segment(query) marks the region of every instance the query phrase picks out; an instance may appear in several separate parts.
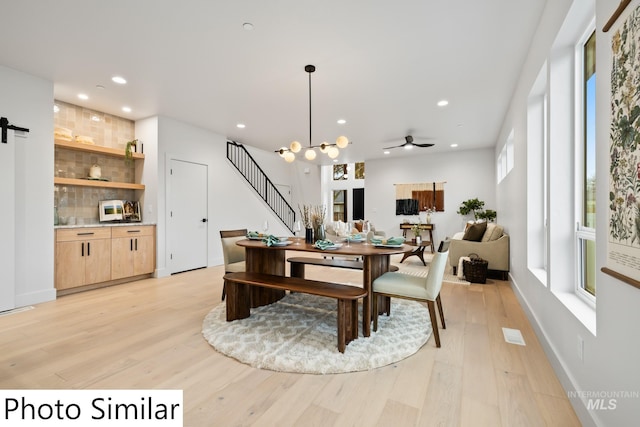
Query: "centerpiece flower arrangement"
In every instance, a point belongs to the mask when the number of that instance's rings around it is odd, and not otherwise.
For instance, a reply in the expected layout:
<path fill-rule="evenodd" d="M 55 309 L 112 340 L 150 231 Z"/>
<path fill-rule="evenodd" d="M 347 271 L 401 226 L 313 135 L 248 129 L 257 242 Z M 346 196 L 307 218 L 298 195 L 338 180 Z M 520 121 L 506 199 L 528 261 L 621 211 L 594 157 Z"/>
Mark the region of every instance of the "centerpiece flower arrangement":
<path fill-rule="evenodd" d="M 304 205 L 298 207 L 306 230 L 305 238 L 305 242 L 312 243 L 317 240 L 323 240 L 325 236 L 324 224 L 326 216 L 326 206 L 322 205 Z"/>
<path fill-rule="evenodd" d="M 419 221 L 418 223 L 413 225 L 411 229 L 411 230 L 413 233 L 415 238 L 420 238 L 421 236 L 421 230 L 420 226 L 421 224 Z"/>

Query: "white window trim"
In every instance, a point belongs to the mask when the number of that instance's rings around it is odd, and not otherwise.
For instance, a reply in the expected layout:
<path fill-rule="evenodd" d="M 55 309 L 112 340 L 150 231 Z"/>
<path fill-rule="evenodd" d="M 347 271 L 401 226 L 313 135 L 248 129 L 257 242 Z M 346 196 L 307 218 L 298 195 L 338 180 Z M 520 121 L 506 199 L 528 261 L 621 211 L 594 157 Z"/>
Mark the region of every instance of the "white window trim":
<path fill-rule="evenodd" d="M 575 45 L 575 118 L 575 176 L 574 180 L 575 190 L 575 219 L 576 223 L 575 242 L 576 246 L 575 261 L 576 272 L 575 277 L 575 295 L 595 309 L 596 297 L 583 289 L 584 282 L 583 247 L 582 240 L 596 241 L 595 229 L 582 226 L 585 188 L 584 177 L 585 173 L 584 160 L 585 153 L 584 144 L 585 133 L 584 112 L 584 105 L 586 97 L 584 85 L 584 45 L 596 29 L 594 17 L 589 24 Z"/>

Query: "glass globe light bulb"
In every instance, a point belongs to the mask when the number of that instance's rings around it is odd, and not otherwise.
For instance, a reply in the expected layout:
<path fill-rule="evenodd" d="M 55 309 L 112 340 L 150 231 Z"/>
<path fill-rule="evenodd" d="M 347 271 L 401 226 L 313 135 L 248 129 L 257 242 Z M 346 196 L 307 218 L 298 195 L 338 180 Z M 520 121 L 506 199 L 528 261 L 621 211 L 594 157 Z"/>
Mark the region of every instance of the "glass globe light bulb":
<path fill-rule="evenodd" d="M 328 149 L 328 153 L 327 153 L 330 158 L 333 159 L 337 158 L 339 154 L 339 149 L 336 147 L 333 146 Z"/>
<path fill-rule="evenodd" d="M 289 163 L 293 162 L 295 159 L 295 155 L 293 152 L 289 151 L 287 151 L 286 153 L 285 151 L 283 158 L 284 156 L 285 161 Z"/>
<path fill-rule="evenodd" d="M 316 157 L 316 152 L 312 149 L 307 149 L 305 153 L 305 158 L 310 161 L 315 159 Z"/>
<path fill-rule="evenodd" d="M 290 150 L 295 153 L 298 153 L 301 149 L 302 147 L 299 141 L 293 141 L 290 145 Z"/>
<path fill-rule="evenodd" d="M 348 146 L 349 142 L 348 138 L 344 136 L 340 136 L 336 139 L 336 143 L 339 148 L 345 148 Z"/>

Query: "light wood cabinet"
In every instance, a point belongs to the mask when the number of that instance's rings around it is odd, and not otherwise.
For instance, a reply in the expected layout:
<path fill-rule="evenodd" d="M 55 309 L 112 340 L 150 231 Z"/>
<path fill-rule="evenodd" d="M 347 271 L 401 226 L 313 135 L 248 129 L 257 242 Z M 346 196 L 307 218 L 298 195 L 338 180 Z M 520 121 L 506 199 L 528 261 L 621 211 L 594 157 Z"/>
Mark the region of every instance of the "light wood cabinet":
<path fill-rule="evenodd" d="M 55 278 L 55 286 L 58 292 L 68 293 L 74 292 L 73 288 L 91 288 L 126 282 L 126 279 L 153 273 L 155 268 L 155 225 L 141 225 L 139 226 L 115 226 L 56 229 Z"/>
<path fill-rule="evenodd" d="M 111 259 L 111 280 L 151 273 L 152 273 L 155 267 L 155 226 L 128 226 L 124 227 L 114 227 L 112 232 Z"/>
<path fill-rule="evenodd" d="M 56 290 L 62 290 L 111 280 L 111 227 L 96 227 L 94 228 L 62 229 L 56 231 Z"/>

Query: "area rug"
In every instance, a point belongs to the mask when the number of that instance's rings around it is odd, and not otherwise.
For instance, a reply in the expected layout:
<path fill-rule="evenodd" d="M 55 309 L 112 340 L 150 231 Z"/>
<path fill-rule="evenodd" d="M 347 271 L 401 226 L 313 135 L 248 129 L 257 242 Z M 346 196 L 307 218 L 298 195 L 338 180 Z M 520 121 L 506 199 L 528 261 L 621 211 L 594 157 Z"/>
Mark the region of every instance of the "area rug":
<path fill-rule="evenodd" d="M 362 334 L 360 309 L 359 338 L 348 344 L 344 353 L 337 351 L 336 300 L 299 293 L 286 295 L 282 300 L 270 305 L 252 309 L 250 318 L 226 322 L 226 303 L 219 304 L 204 319 L 202 332 L 205 339 L 219 352 L 256 368 L 285 372 L 320 374 L 331 374 L 370 370 L 397 362 L 417 352 L 428 341 L 432 331 L 427 308 L 420 303 L 392 298 L 391 316 L 379 315 L 378 330 L 365 339 Z"/>

